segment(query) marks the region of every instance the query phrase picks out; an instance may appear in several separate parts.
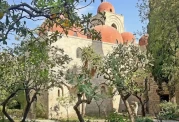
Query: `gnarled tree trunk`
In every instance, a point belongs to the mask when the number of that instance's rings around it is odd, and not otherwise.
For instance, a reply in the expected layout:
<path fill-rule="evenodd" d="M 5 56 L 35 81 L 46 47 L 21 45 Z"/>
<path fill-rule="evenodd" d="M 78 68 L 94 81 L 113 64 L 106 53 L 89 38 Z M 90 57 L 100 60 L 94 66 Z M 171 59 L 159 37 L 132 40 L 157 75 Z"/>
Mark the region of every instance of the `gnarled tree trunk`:
<path fill-rule="evenodd" d="M 127 100 L 130 95 L 130 94 L 123 96 L 122 94 L 121 97 L 127 110 L 129 117 L 131 121 L 131 122 L 135 122 L 135 118 L 132 110 L 128 101 Z"/>
<path fill-rule="evenodd" d="M 11 93 L 9 97 L 5 100 L 3 100 L 5 101 L 1 104 L 3 108 L 2 109 L 3 114 L 7 117 L 10 122 L 14 122 L 14 121 L 11 117 L 7 112 L 6 110 L 6 106 L 11 98 L 13 98 L 20 89 L 17 89 L 15 92 Z"/>
<path fill-rule="evenodd" d="M 78 101 L 77 102 L 74 107 L 73 107 L 77 115 L 80 122 L 85 122 L 82 115 L 78 109 L 79 105 L 83 103 L 85 103 L 90 104 L 92 99 L 88 100 L 86 100 L 82 99 L 84 100 L 80 99 L 82 98 L 82 94 L 77 94 Z"/>
<path fill-rule="evenodd" d="M 34 92 L 32 97 L 30 100 L 30 91 L 29 90 L 25 90 L 26 98 L 27 103 L 24 111 L 23 118 L 21 121 L 21 122 L 25 122 L 25 121 L 30 110 L 32 104 L 37 98 L 36 94 L 37 95 L 36 91 L 35 94 Z"/>

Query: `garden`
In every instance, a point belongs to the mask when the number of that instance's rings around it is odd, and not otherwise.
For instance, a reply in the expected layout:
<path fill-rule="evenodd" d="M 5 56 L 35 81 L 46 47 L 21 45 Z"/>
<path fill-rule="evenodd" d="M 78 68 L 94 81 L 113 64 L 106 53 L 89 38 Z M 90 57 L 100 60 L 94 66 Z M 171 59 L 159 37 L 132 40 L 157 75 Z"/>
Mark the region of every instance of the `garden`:
<path fill-rule="evenodd" d="M 164 1 L 147 0 L 138 0 L 137 5 L 141 21 L 144 25 L 142 34 L 145 39 L 138 42 L 145 41 L 145 45 L 141 46 L 134 41 L 122 43 L 113 44 L 111 51 L 103 56 L 90 45 L 83 46 L 79 51 L 73 50 L 67 55 L 64 48 L 60 48 L 55 45 L 62 40 L 72 32 L 85 35 L 96 43 L 103 39 L 101 33 L 91 27 L 97 20 L 99 25 L 106 24 L 100 20 L 106 19 L 106 12 L 100 12 L 98 14 L 102 19 L 95 19 L 91 13 L 84 15 L 79 15 L 77 11 L 91 5 L 91 4 L 98 0 L 30 0 L 17 3 L 6 0 L 0 0 L 0 122 L 47 122 L 102 122 L 172 122 L 179 121 L 179 76 L 179 52 L 179 12 L 179 1 L 163 0 Z M 29 25 L 28 21 L 39 22 L 44 19 L 42 24 L 32 29 Z M 51 27 L 60 27 L 61 31 L 54 31 Z M 80 7 L 76 6 L 82 2 L 86 5 Z M 77 59 L 73 58 L 77 51 Z M 50 108 L 51 103 L 56 105 Z M 66 48 L 72 49 L 72 45 Z M 53 93 L 57 93 L 57 99 Z M 64 115 L 62 118 L 59 112 Z M 75 61 L 81 63 L 74 63 Z M 53 109 L 53 112 L 49 112 Z"/>

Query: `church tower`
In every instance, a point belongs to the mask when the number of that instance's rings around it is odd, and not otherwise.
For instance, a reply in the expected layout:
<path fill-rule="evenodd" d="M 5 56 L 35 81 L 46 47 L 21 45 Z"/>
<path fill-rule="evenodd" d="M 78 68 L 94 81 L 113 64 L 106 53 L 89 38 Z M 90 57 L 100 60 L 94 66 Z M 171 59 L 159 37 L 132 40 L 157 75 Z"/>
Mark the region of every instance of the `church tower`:
<path fill-rule="evenodd" d="M 123 33 L 125 31 L 124 28 L 124 16 L 115 13 L 115 10 L 112 4 L 108 2 L 102 2 L 99 6 L 97 10 L 97 15 L 95 15 L 92 19 L 92 20 L 96 20 L 92 22 L 92 27 L 96 26 L 97 25 L 102 25 L 103 22 L 103 25 L 105 25 L 113 27 L 120 33 Z M 104 13 L 105 15 L 105 19 L 104 19 L 100 13 Z"/>

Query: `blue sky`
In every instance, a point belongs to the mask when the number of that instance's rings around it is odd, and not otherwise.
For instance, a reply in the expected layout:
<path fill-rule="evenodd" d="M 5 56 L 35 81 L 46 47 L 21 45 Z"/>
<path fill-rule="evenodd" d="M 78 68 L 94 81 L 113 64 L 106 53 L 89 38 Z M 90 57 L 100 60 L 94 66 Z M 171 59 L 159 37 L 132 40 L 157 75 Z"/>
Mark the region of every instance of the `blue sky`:
<path fill-rule="evenodd" d="M 138 13 L 138 8 L 136 7 L 137 5 L 138 0 L 106 0 L 106 1 L 111 3 L 114 7 L 115 9 L 115 13 L 120 14 L 122 14 L 124 17 L 125 31 L 126 31 L 134 33 L 138 31 L 142 31 L 142 25 L 144 25 L 140 22 L 139 11 Z M 97 9 L 101 2 L 99 1 L 101 0 L 95 0 L 95 3 L 92 4 L 88 7 L 83 10 L 81 10 L 82 12 L 80 13 L 85 13 L 89 12 L 94 14 L 94 16 L 97 12 Z"/>
<path fill-rule="evenodd" d="M 106 1 L 111 3 L 114 7 L 115 9 L 115 13 L 120 14 L 122 14 L 124 17 L 125 30 L 129 32 L 136 33 L 138 31 L 142 31 L 142 22 L 141 24 L 138 10 L 137 5 L 138 0 L 106 0 Z M 79 13 L 80 14 L 94 13 L 93 14 L 94 16 L 97 12 L 97 9 L 101 2 L 101 0 L 94 0 L 96 1 L 89 6 L 85 8 L 80 10 Z M 27 26 L 31 28 L 34 28 L 40 25 L 43 21 L 44 20 L 37 21 L 33 21 L 27 20 Z M 13 4 L 13 1 L 17 4 L 18 3 L 22 1 L 25 2 L 30 3 L 31 0 L 12 0 L 8 0 L 9 3 Z M 13 40 L 15 39 L 10 36 L 9 40 L 7 41 L 9 42 L 8 45 L 10 44 L 10 46 L 12 42 L 16 42 Z M 82 5 L 89 4 L 87 3 L 91 0 L 87 0 L 87 1 L 85 4 L 84 2 L 79 4 L 79 6 L 84 6 Z M 135 36 L 138 38 L 140 38 L 140 36 L 138 35 Z"/>

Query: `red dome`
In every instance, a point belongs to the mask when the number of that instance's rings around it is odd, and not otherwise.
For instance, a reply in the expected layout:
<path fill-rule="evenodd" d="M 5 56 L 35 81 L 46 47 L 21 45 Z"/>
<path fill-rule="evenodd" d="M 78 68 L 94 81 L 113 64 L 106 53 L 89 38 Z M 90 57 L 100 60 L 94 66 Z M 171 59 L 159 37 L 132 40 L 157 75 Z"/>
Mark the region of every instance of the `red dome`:
<path fill-rule="evenodd" d="M 73 36 L 74 36 L 82 38 L 86 38 L 87 40 L 87 36 L 85 35 L 81 32 L 81 28 L 77 27 L 73 27 L 68 29 L 68 34 L 66 35 Z M 42 23 L 41 27 L 45 28 L 46 33 L 48 31 L 53 32 L 58 31 L 60 33 L 65 34 L 65 33 L 62 27 L 59 26 L 55 24 L 51 27 L 46 26 L 43 24 Z M 39 35 L 42 35 L 42 33 L 39 33 Z"/>
<path fill-rule="evenodd" d="M 121 34 L 114 28 L 110 26 L 104 25 L 97 25 L 99 26 L 95 26 L 94 29 L 99 32 L 101 33 L 102 40 L 103 42 L 114 43 L 123 43 L 123 40 Z"/>
<path fill-rule="evenodd" d="M 82 31 L 80 34 L 81 28 L 77 28 L 73 27 L 74 28 L 70 28 L 68 31 L 68 34 L 66 35 L 74 36 L 82 38 L 87 38 L 87 36 L 83 34 L 82 35 Z M 54 24 L 54 25 L 51 29 L 50 31 L 54 32 L 57 31 L 60 33 L 64 33 L 64 31 L 60 26 L 56 26 L 56 24 Z"/>
<path fill-rule="evenodd" d="M 132 33 L 128 32 L 123 32 L 122 34 L 121 32 L 122 39 L 123 37 L 123 42 L 125 43 L 135 41 L 135 37 Z"/>
<path fill-rule="evenodd" d="M 149 35 L 147 34 L 143 35 L 139 40 L 139 44 L 140 46 L 144 46 L 145 44 L 145 47 L 148 43 L 148 39 Z"/>
<path fill-rule="evenodd" d="M 115 13 L 115 10 L 112 4 L 108 2 L 102 2 L 99 6 L 97 12 L 102 12 L 106 11 Z"/>

